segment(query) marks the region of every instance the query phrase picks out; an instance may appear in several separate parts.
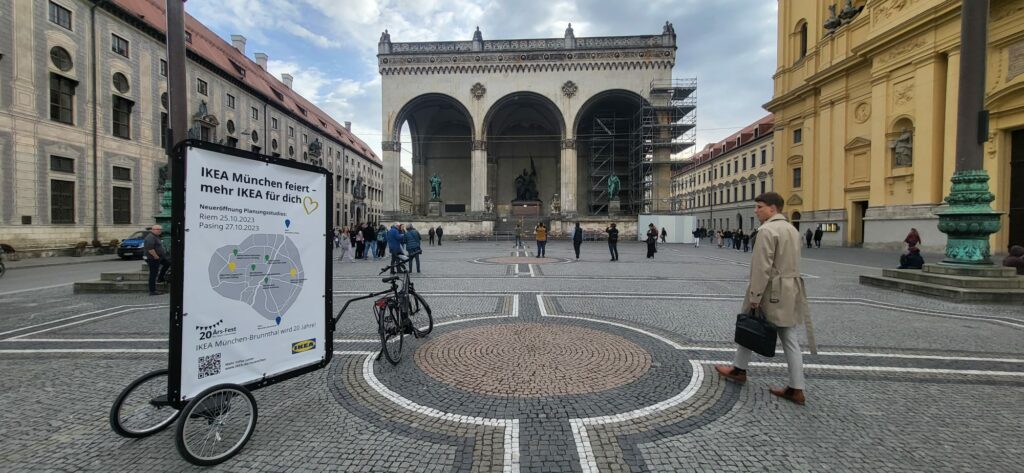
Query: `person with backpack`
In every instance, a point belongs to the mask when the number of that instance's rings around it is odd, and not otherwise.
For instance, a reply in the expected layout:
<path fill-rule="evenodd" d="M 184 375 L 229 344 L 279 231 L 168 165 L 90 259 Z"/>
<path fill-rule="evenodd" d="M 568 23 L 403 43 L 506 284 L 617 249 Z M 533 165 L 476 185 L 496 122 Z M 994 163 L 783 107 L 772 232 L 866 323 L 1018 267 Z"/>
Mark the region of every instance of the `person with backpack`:
<path fill-rule="evenodd" d="M 411 271 L 414 263 L 415 263 L 416 272 L 420 274 L 420 256 L 419 252 L 421 252 L 421 236 L 411 223 L 406 231 L 405 238 L 406 248 L 410 255 L 415 255 L 410 257 L 408 270 Z"/>

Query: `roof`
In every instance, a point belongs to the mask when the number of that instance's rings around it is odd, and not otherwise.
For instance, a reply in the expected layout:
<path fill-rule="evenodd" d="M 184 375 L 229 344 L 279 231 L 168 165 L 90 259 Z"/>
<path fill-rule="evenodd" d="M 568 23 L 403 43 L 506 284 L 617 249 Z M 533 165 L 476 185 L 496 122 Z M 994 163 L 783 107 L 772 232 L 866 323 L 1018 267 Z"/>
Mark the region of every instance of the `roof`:
<path fill-rule="evenodd" d="M 772 133 L 774 122 L 774 114 L 769 114 L 716 143 L 709 143 L 702 150 L 691 157 L 686 166 L 673 174 L 678 175 L 689 171 L 698 166 L 714 159 L 729 151 L 745 145 Z"/>
<path fill-rule="evenodd" d="M 318 107 L 287 86 L 190 15 L 186 13 L 185 28 L 191 35 L 191 42 L 186 44 L 188 50 L 208 61 L 222 71 L 265 97 L 266 101 L 278 108 L 287 111 L 324 135 L 379 163 L 380 159 L 364 142 Z M 111 0 L 115 5 L 166 36 L 166 13 L 164 0 Z"/>

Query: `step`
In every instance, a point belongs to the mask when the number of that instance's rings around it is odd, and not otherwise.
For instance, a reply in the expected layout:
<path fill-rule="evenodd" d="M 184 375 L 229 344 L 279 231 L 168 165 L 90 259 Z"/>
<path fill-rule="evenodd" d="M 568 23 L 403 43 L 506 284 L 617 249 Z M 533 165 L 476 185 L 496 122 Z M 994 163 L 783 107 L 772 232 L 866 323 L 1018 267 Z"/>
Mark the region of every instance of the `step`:
<path fill-rule="evenodd" d="M 90 281 L 75 282 L 74 286 L 74 294 L 97 293 L 148 293 L 148 281 L 117 281 L 96 280 Z M 157 291 L 168 292 L 168 285 L 165 283 L 157 283 Z"/>
<path fill-rule="evenodd" d="M 942 286 L 915 281 L 875 275 L 861 275 L 859 279 L 860 284 L 875 287 L 911 293 L 934 296 L 957 302 L 978 302 L 995 303 L 1024 304 L 1024 289 L 979 289 Z"/>
<path fill-rule="evenodd" d="M 980 277 L 949 275 L 925 272 L 921 270 L 903 269 L 883 269 L 883 276 L 893 278 L 914 281 L 942 286 L 979 289 L 1024 289 L 1024 277 L 1019 277 L 1015 275 L 1011 277 Z"/>
<path fill-rule="evenodd" d="M 147 271 L 131 272 L 121 272 L 101 273 L 100 279 L 104 281 L 148 281 L 148 269 Z"/>
<path fill-rule="evenodd" d="M 923 268 L 924 272 L 933 274 L 954 275 L 976 277 L 1016 277 L 1015 268 L 997 266 L 980 266 L 976 267 L 966 266 L 958 266 L 938 264 L 925 264 Z"/>

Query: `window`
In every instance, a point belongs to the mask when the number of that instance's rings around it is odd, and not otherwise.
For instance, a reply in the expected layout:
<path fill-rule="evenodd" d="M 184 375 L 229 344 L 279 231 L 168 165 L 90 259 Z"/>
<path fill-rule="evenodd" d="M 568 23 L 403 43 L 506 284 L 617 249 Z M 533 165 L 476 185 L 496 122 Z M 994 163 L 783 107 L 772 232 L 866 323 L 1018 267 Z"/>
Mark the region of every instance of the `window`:
<path fill-rule="evenodd" d="M 275 130 L 278 129 L 278 120 L 276 117 L 272 117 L 271 120 L 271 128 Z"/>
<path fill-rule="evenodd" d="M 166 60 L 162 59 L 160 61 L 160 75 L 164 77 L 167 77 L 168 71 L 168 64 Z"/>
<path fill-rule="evenodd" d="M 767 164 L 766 163 L 766 149 L 762 149 L 761 152 L 761 165 Z"/>
<path fill-rule="evenodd" d="M 117 137 L 126 139 L 130 139 L 131 111 L 133 106 L 133 102 L 116 95 L 113 98 L 113 134 Z"/>
<path fill-rule="evenodd" d="M 129 92 L 130 86 L 127 77 L 123 74 L 118 72 L 113 75 L 112 80 L 113 85 L 115 89 L 120 93 L 125 94 Z"/>
<path fill-rule="evenodd" d="M 303 144 L 307 143 L 308 139 L 308 135 L 304 133 L 303 135 L 302 133 L 302 142 Z"/>
<path fill-rule="evenodd" d="M 251 114 L 253 119 L 258 120 L 259 118 L 259 111 L 256 107 L 252 107 L 251 110 Z"/>
<path fill-rule="evenodd" d="M 288 128 L 288 136 L 290 137 L 294 137 L 294 128 L 290 126 Z"/>
<path fill-rule="evenodd" d="M 763 194 L 765 193 L 766 189 L 766 183 L 765 181 L 761 181 L 760 184 L 760 193 Z"/>
<path fill-rule="evenodd" d="M 51 1 L 49 4 L 49 19 L 51 22 L 69 30 L 72 30 L 71 21 L 71 11 Z"/>
<path fill-rule="evenodd" d="M 798 144 L 802 142 L 802 129 L 798 128 L 794 130 L 793 131 L 793 142 L 794 144 Z"/>
<path fill-rule="evenodd" d="M 125 39 L 120 37 L 115 34 L 112 34 L 112 51 L 127 58 L 129 55 L 129 42 Z"/>
<path fill-rule="evenodd" d="M 112 201 L 113 211 L 113 224 L 131 224 L 131 188 L 114 186 L 113 189 L 113 197 Z"/>
<path fill-rule="evenodd" d="M 251 132 L 250 137 L 253 142 L 258 142 L 259 140 L 259 136 L 258 134 L 255 130 Z"/>
<path fill-rule="evenodd" d="M 73 124 L 73 106 L 75 89 L 77 82 L 62 76 L 55 74 L 51 74 L 50 79 L 50 119 L 56 121 L 68 124 Z"/>
<path fill-rule="evenodd" d="M 226 123 L 226 128 L 229 134 L 233 134 L 235 131 L 235 125 L 233 121 L 229 119 Z"/>
<path fill-rule="evenodd" d="M 68 51 L 61 47 L 56 46 L 50 49 L 50 55 L 51 61 L 55 67 L 62 71 L 66 72 L 72 69 L 73 65 L 73 61 Z"/>
<path fill-rule="evenodd" d="M 742 158 L 742 169 L 745 170 L 747 169 L 747 157 L 745 154 Z"/>
<path fill-rule="evenodd" d="M 112 177 L 114 180 L 131 181 L 131 170 L 125 167 L 113 166 L 113 175 Z"/>
<path fill-rule="evenodd" d="M 801 168 L 798 167 L 793 169 L 793 180 L 792 184 L 793 188 L 801 188 Z"/>
<path fill-rule="evenodd" d="M 226 139 L 226 146 L 233 148 L 237 148 L 238 141 L 237 138 L 228 136 Z"/>
<path fill-rule="evenodd" d="M 236 100 L 234 96 L 230 94 L 226 94 L 226 103 L 228 108 L 234 109 L 236 106 Z"/>
<path fill-rule="evenodd" d="M 799 35 L 798 39 L 799 55 L 798 60 L 802 59 L 806 56 L 807 52 L 808 44 L 808 32 L 807 23 L 803 22 L 800 26 L 798 35 Z"/>
<path fill-rule="evenodd" d="M 275 138 L 271 140 L 272 149 L 276 151 L 278 148 L 278 142 L 276 138 Z"/>
<path fill-rule="evenodd" d="M 55 180 L 51 180 L 51 190 L 50 194 L 51 212 L 51 223 L 58 224 L 74 224 L 74 191 L 75 183 L 71 181 Z"/>
<path fill-rule="evenodd" d="M 186 42 L 191 44 L 192 42 L 192 36 L 191 32 L 187 31 L 185 33 L 185 40 Z"/>
<path fill-rule="evenodd" d="M 742 188 L 742 200 L 747 200 L 746 189 L 746 188 L 744 185 Z"/>
<path fill-rule="evenodd" d="M 50 169 L 53 171 L 63 172 L 74 173 L 74 160 L 70 158 L 61 157 L 57 156 L 50 156 Z"/>
<path fill-rule="evenodd" d="M 208 94 L 208 85 L 206 81 L 197 78 L 197 92 L 202 95 L 207 96 Z"/>
<path fill-rule="evenodd" d="M 161 148 L 167 148 L 167 143 L 169 123 L 169 117 L 167 112 L 163 112 L 160 114 L 161 120 L 161 131 L 160 140 Z"/>

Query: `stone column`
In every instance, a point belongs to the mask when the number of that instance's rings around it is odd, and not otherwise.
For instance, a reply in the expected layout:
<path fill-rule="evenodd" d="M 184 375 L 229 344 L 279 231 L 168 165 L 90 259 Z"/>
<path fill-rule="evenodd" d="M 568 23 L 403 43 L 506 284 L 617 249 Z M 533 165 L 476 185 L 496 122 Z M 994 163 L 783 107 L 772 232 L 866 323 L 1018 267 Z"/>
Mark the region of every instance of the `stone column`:
<path fill-rule="evenodd" d="M 484 212 L 484 197 L 487 191 L 487 161 L 486 140 L 474 140 L 472 145 L 471 160 L 471 187 L 470 212 L 476 213 L 480 213 Z"/>
<path fill-rule="evenodd" d="M 572 138 L 561 140 L 560 188 L 561 211 L 566 217 L 571 217 L 577 215 L 577 204 L 578 180 L 577 161 L 576 140 Z"/>
<path fill-rule="evenodd" d="M 400 141 L 382 141 L 383 161 L 383 187 L 384 191 L 383 200 L 383 212 L 389 216 L 397 215 L 400 211 L 400 197 L 399 193 L 400 179 Z"/>

